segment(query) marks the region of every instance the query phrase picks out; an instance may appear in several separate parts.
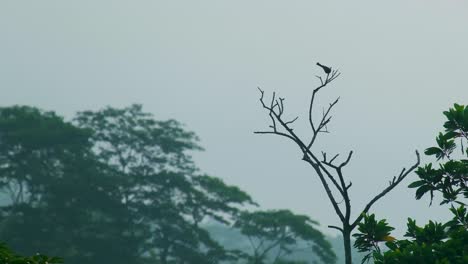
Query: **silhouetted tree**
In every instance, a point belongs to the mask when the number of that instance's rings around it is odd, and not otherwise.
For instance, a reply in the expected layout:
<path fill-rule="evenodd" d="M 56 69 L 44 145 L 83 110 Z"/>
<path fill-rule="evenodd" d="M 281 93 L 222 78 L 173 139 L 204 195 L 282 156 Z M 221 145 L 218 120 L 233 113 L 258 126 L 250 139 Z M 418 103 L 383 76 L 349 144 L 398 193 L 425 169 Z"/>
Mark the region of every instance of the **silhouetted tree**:
<path fill-rule="evenodd" d="M 416 151 L 417 162 L 407 170 L 403 169 L 398 176 L 393 177 L 388 186 L 372 198 L 353 220 L 351 217 L 351 207 L 349 191 L 353 183 L 345 181 L 343 170 L 352 158 L 353 151 L 350 151 L 344 161 L 340 163 L 336 163 L 339 154 L 337 154 L 330 158 L 326 152 L 316 153 L 312 147 L 320 134 L 328 132 L 327 125 L 331 121 L 331 117 L 330 113 L 332 109 L 338 102 L 339 98 L 332 102 L 323 112 L 322 116 L 317 123 L 314 119 L 313 110 L 317 94 L 325 87 L 337 78 L 341 74 L 336 70 L 330 70 L 327 74 L 327 69 L 320 65 L 326 73 L 325 77 L 318 77 L 321 83 L 318 87 L 313 90 L 309 106 L 308 119 L 312 134 L 311 138 L 307 140 L 300 138 L 293 129 L 292 124 L 298 119 L 287 120 L 284 116 L 285 111 L 284 98 L 278 97 L 277 98 L 275 92 L 268 104 L 264 98 L 264 91 L 259 88 L 261 93 L 260 102 L 263 108 L 266 110 L 271 121 L 270 130 L 266 131 L 257 131 L 256 134 L 269 134 L 284 137 L 296 144 L 303 157 L 302 159 L 310 165 L 318 177 L 341 223 L 341 227 L 332 225 L 328 226 L 338 230 L 342 233 L 344 241 L 345 257 L 346 264 L 350 264 L 352 260 L 351 255 L 351 233 L 376 201 L 383 197 L 394 188 L 411 172 L 419 165 L 419 155 Z M 332 188 L 336 189 L 337 193 L 332 191 Z M 339 203 L 342 199 L 345 203 Z"/>
<path fill-rule="evenodd" d="M 211 236 L 204 226 L 207 220 L 229 226 L 242 216 L 241 211 L 245 205 L 256 205 L 248 195 L 237 187 L 227 185 L 220 179 L 200 173 L 190 156 L 191 151 L 200 150 L 196 135 L 186 130 L 176 120 L 156 121 L 151 114 L 143 112 L 140 104 L 119 109 L 108 107 L 98 111 L 79 112 L 73 122 L 67 122 L 53 112 L 45 112 L 33 107 L 19 106 L 0 108 L 0 190 L 3 202 L 0 206 L 0 241 L 4 241 L 16 251 L 23 255 L 32 255 L 38 252 L 63 257 L 68 264 L 132 263 L 137 264 L 156 263 L 160 264 L 179 263 L 224 263 L 238 260 L 244 254 L 238 250 L 227 250 Z M 330 260 L 334 257 L 322 234 L 313 227 L 314 222 L 306 217 L 294 215 L 288 211 L 279 211 L 271 216 L 270 221 L 283 220 L 278 222 L 303 240 L 314 242 L 313 248 L 322 259 Z M 22 264 L 23 260 L 38 264 L 53 263 L 60 260 L 38 255 L 28 258 L 17 257 L 5 248 L 0 248 L 0 257 L 5 256 Z M 296 238 L 288 237 L 280 242 L 283 253 L 288 251 Z M 289 235 L 286 231 L 277 235 Z"/>
<path fill-rule="evenodd" d="M 68 263 L 100 263 L 108 261 L 115 263 L 127 263 L 132 258 L 126 255 L 128 248 L 118 234 L 119 230 L 111 223 L 119 221 L 118 215 L 113 213 L 121 204 L 114 195 L 115 191 L 114 183 L 109 179 L 108 168 L 98 162 L 91 150 L 90 131 L 77 128 L 52 112 L 44 112 L 35 108 L 14 106 L 16 107 L 0 108 L 0 189 L 5 199 L 0 209 L 2 215 L 0 229 L 0 240 L 7 242 L 13 249 L 24 255 L 31 255 L 40 252 L 50 255 L 56 255 L 67 258 Z M 107 256 L 100 260 L 99 256 Z"/>
<path fill-rule="evenodd" d="M 208 219 L 225 223 L 239 212 L 239 205 L 254 204 L 249 195 L 234 186 L 229 186 L 219 179 L 199 173 L 188 152 L 201 149 L 197 143 L 198 139 L 194 133 L 187 131 L 176 120 L 157 121 L 148 113 L 143 112 L 140 105 L 133 105 L 125 108 L 119 109 L 109 107 L 99 111 L 87 111 L 79 113 L 75 120 L 79 126 L 92 131 L 92 141 L 100 161 L 115 169 L 115 179 L 119 184 L 119 194 L 128 214 L 123 216 L 132 228 L 126 235 L 132 240 L 139 241 L 145 240 L 145 244 L 139 247 L 140 254 L 148 254 L 161 263 L 197 263 L 218 262 L 234 257 L 211 237 L 200 225 L 203 220 Z"/>
<path fill-rule="evenodd" d="M 234 226 L 240 229 L 241 233 L 247 237 L 251 245 L 252 250 L 252 254 L 248 257 L 249 263 L 255 264 L 272 263 L 276 264 L 283 263 L 299 263 L 296 261 L 288 260 L 287 257 L 295 252 L 309 249 L 315 253 L 325 263 L 335 263 L 336 257 L 329 242 L 325 238 L 323 234 L 314 227 L 319 223 L 312 220 L 307 216 L 294 214 L 288 210 L 272 210 L 269 211 L 243 212 L 239 217 Z"/>
<path fill-rule="evenodd" d="M 32 107 L 20 106 L 0 108 L 0 189 L 5 199 L 1 207 L 0 239 L 22 254 L 31 255 L 37 252 L 61 256 L 69 263 L 126 263 L 197 263 L 218 262 L 236 257 L 235 252 L 228 252 L 199 225 L 206 219 L 226 223 L 238 214 L 240 205 L 255 204 L 248 195 L 237 187 L 226 185 L 222 180 L 199 173 L 187 151 L 201 149 L 193 132 L 186 131 L 176 120 L 157 121 L 150 115 L 142 111 L 138 104 L 122 109 L 107 108 L 96 112 L 87 111 L 78 114 L 75 124 L 67 122 L 52 112 L 45 112 Z"/>

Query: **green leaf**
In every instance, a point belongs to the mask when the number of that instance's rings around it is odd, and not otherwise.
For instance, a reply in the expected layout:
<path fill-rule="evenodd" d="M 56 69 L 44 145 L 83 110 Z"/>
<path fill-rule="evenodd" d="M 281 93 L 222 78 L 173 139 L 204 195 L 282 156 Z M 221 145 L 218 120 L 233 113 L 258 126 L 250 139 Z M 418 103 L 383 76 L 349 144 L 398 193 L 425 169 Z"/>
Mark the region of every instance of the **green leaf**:
<path fill-rule="evenodd" d="M 421 199 L 423 195 L 427 192 L 431 190 L 431 186 L 425 185 L 424 185 L 420 187 L 416 190 L 416 192 L 415 196 L 417 200 Z"/>
<path fill-rule="evenodd" d="M 414 188 L 424 185 L 426 182 L 422 180 L 418 181 L 416 181 L 411 183 L 411 184 L 408 185 L 408 188 Z"/>
<path fill-rule="evenodd" d="M 431 148 L 427 148 L 424 153 L 427 155 L 439 155 L 443 153 L 442 149 L 441 149 L 437 147 L 429 147 Z"/>

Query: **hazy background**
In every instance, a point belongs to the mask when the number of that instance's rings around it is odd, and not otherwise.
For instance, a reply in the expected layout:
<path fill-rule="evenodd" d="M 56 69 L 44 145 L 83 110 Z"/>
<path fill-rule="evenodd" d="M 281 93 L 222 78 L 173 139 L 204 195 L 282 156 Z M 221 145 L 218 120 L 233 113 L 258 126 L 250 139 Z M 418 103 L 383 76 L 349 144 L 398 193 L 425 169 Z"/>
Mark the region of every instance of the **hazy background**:
<path fill-rule="evenodd" d="M 459 0 L 437 1 L 425 0 L 363 1 L 224 1 L 220 0 L 204 1 L 78 1 L 1 1 L 0 9 L 0 105 L 25 104 L 55 111 L 69 118 L 78 110 L 98 109 L 108 105 L 119 107 L 139 102 L 158 119 L 175 118 L 199 135 L 205 152 L 193 155 L 201 169 L 247 191 L 265 208 L 288 208 L 300 213 L 306 213 L 324 225 L 339 223 L 319 182 L 294 145 L 282 138 L 254 135 L 253 131 L 268 128 L 267 115 L 259 105 L 257 85 L 268 92 L 276 91 L 286 99 L 286 110 L 290 117 L 300 116 L 296 129 L 303 136 L 310 136 L 307 124 L 307 107 L 311 91 L 318 83 L 315 75 L 323 72 L 314 65 L 318 61 L 341 70 L 343 75 L 324 91 L 317 102 L 325 106 L 337 96 L 342 96 L 329 129 L 333 133 L 320 137 L 317 149 L 343 153 L 353 149 L 356 155 L 344 173 L 353 182 L 352 201 L 355 214 L 399 172 L 403 166 L 408 167 L 415 162 L 414 149 L 422 151 L 433 144 L 436 133 L 441 130 L 443 119 L 442 112 L 456 102 L 466 104 L 468 100 L 468 2 Z M 414 191 L 405 187 L 417 176 L 413 174 L 371 210 L 395 226 L 399 235 L 403 233 L 408 215 L 416 218 L 421 224 L 428 219 L 447 219 L 449 215 L 445 207 L 428 206 L 428 201 L 414 201 Z"/>

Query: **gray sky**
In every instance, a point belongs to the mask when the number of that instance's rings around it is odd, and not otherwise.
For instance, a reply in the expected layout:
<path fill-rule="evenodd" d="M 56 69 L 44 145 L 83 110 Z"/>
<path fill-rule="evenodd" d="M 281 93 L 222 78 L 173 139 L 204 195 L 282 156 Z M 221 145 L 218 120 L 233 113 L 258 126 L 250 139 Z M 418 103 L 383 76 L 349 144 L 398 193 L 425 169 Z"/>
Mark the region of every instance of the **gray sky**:
<path fill-rule="evenodd" d="M 366 202 L 388 184 L 388 180 L 415 161 L 414 149 L 422 151 L 431 145 L 443 122 L 442 112 L 456 102 L 467 104 L 468 62 L 468 2 L 459 0 L 329 1 L 243 1 L 116 1 L 80 1 L 45 0 L 41 1 L 1 1 L 0 6 L 0 105 L 25 104 L 56 111 L 69 117 L 77 110 L 96 109 L 109 105 L 119 107 L 139 102 L 159 119 L 176 118 L 199 135 L 207 151 L 194 155 L 202 170 L 243 188 L 266 208 L 288 208 L 300 213 L 306 213 L 324 225 L 339 223 L 316 177 L 302 160 L 300 153 L 291 142 L 271 136 L 254 135 L 252 131 L 267 128 L 267 116 L 258 103 L 257 85 L 269 92 L 276 91 L 286 99 L 287 114 L 292 117 L 300 115 L 296 130 L 305 137 L 310 135 L 306 125 L 308 101 L 312 89 L 318 84 L 315 75 L 322 72 L 314 65 L 318 61 L 340 69 L 343 75 L 319 97 L 318 103 L 325 105 L 337 96 L 342 96 L 329 129 L 332 133 L 319 138 L 317 149 L 343 153 L 354 149 L 355 155 L 345 174 L 353 182 L 352 199 L 355 214 L 362 209 Z M 417 177 L 413 175 L 383 199 L 372 210 L 398 228 L 397 234 L 403 234 L 408 215 L 416 218 L 421 224 L 428 219 L 445 219 L 449 217 L 448 210 L 437 206 L 429 207 L 427 201 L 414 201 L 414 192 L 405 187 Z"/>

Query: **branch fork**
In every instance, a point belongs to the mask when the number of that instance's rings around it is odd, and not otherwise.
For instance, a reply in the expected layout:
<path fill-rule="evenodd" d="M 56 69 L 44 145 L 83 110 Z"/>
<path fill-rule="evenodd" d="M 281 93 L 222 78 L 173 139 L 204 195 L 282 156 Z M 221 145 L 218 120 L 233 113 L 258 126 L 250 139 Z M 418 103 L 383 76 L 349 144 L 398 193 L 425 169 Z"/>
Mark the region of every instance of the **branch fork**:
<path fill-rule="evenodd" d="M 332 121 L 331 111 L 339 101 L 339 97 L 322 109 L 322 115 L 317 122 L 313 117 L 315 100 L 319 92 L 340 76 L 339 70 L 333 70 L 325 76 L 315 76 L 320 80 L 320 85 L 313 89 L 309 105 L 308 116 L 308 120 L 312 134 L 310 139 L 306 141 L 301 138 L 296 134 L 291 126 L 298 120 L 298 116 L 289 120 L 283 118 L 285 111 L 285 98 L 277 97 L 274 91 L 270 102 L 266 103 L 264 97 L 264 91 L 258 87 L 261 95 L 259 100 L 263 108 L 267 111 L 272 123 L 269 126 L 272 130 L 264 131 L 256 131 L 255 134 L 271 134 L 280 136 L 292 140 L 299 148 L 303 155 L 302 160 L 311 165 L 321 182 L 332 205 L 342 224 L 342 227 L 330 225 L 329 228 L 337 229 L 345 236 L 349 237 L 352 231 L 362 219 L 365 214 L 369 211 L 373 204 L 393 189 L 420 165 L 420 155 L 416 150 L 416 161 L 407 171 L 404 167 L 398 176 L 394 176 L 389 182 L 389 185 L 371 199 L 355 219 L 351 221 L 351 206 L 349 194 L 349 190 L 352 186 L 352 182 L 346 183 L 343 173 L 344 168 L 349 164 L 353 155 L 353 151 L 349 151 L 348 155 L 341 163 L 337 163 L 339 153 L 329 159 L 326 152 L 322 151 L 320 160 L 316 153 L 311 150 L 320 133 L 328 133 L 327 125 Z"/>

